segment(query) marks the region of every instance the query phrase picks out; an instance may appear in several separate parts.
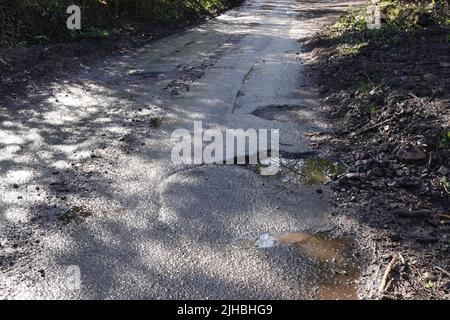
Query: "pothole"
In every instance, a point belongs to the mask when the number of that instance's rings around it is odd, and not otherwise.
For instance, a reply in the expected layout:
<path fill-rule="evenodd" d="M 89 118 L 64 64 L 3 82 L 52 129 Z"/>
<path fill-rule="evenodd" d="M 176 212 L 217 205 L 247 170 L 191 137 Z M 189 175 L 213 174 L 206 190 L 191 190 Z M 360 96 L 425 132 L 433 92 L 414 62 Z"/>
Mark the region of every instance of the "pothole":
<path fill-rule="evenodd" d="M 343 167 L 337 162 L 329 159 L 318 157 L 305 158 L 295 159 L 284 158 L 276 159 L 271 158 L 262 161 L 258 164 L 251 167 L 256 171 L 254 172 L 261 173 L 262 168 L 267 167 L 275 163 L 279 165 L 279 171 L 274 177 L 284 182 L 297 183 L 297 184 L 312 185 L 322 184 L 330 181 L 333 177 L 343 173 L 344 171 Z"/>
<path fill-rule="evenodd" d="M 251 113 L 253 115 L 263 119 L 269 120 L 273 120 L 283 122 L 298 122 L 306 119 L 307 115 L 303 110 L 307 107 L 296 105 L 282 105 L 278 106 L 268 106 L 258 109 Z"/>
<path fill-rule="evenodd" d="M 307 285 L 310 290 L 312 296 L 316 299 L 329 299 L 333 300 L 350 299 L 358 299 L 356 287 L 356 281 L 360 274 L 360 264 L 353 249 L 354 245 L 347 240 L 340 238 L 331 238 L 323 234 L 314 234 L 303 232 L 284 232 L 280 233 L 266 233 L 255 237 L 253 236 L 238 238 L 230 246 L 240 249 L 261 249 L 288 245 L 293 246 L 299 250 L 304 256 L 308 258 L 306 263 L 310 265 L 310 274 L 307 275 Z"/>
<path fill-rule="evenodd" d="M 294 245 L 307 256 L 322 262 L 342 262 L 344 258 L 347 244 L 345 240 L 341 239 L 330 238 L 320 234 L 314 234 L 303 232 L 284 232 L 282 233 L 267 233 L 254 237 L 250 236 L 236 239 L 232 244 L 233 247 L 244 249 L 257 248 L 266 248 L 283 245 Z"/>

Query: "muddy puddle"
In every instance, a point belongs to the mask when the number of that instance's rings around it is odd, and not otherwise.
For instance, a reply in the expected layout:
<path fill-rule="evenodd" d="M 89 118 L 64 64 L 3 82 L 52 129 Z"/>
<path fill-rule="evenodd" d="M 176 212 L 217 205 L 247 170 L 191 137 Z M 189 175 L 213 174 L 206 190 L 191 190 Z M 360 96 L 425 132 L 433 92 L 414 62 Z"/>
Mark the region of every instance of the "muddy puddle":
<path fill-rule="evenodd" d="M 304 111 L 305 107 L 304 106 L 286 105 L 281 106 L 269 106 L 262 108 L 258 109 L 252 113 L 253 115 L 263 119 L 269 120 L 273 120 L 283 122 L 305 122 L 308 118 Z"/>
<path fill-rule="evenodd" d="M 290 158 L 270 159 L 266 160 L 254 167 L 255 171 L 259 173 L 263 167 L 268 166 L 275 161 L 279 166 L 279 172 L 274 177 L 284 182 L 299 183 L 297 184 L 312 185 L 323 184 L 330 180 L 334 177 L 344 172 L 344 169 L 336 162 L 325 158 L 315 157 L 305 159 L 288 159 Z"/>
<path fill-rule="evenodd" d="M 357 280 L 360 274 L 360 264 L 358 260 L 354 244 L 345 239 L 337 238 L 331 238 L 323 234 L 314 234 L 303 232 L 285 232 L 281 233 L 267 233 L 254 237 L 244 237 L 236 239 L 231 245 L 235 249 L 261 249 L 279 246 L 292 246 L 299 250 L 304 262 L 309 265 L 309 270 L 311 270 L 308 275 L 307 286 L 310 290 L 312 298 L 316 299 L 331 300 L 353 300 L 358 298 L 355 281 Z"/>

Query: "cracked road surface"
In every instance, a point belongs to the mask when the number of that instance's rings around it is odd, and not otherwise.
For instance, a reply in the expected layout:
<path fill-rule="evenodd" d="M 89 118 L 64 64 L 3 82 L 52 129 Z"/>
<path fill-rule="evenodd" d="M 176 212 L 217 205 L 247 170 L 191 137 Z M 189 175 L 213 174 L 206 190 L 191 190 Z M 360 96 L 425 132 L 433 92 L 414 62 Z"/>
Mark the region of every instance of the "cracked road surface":
<path fill-rule="evenodd" d="M 320 232 L 333 228 L 328 221 L 329 209 L 326 187 L 294 184 L 259 175 L 245 166 L 227 165 L 178 166 L 171 163 L 171 133 L 178 128 L 193 129 L 193 120 L 202 120 L 204 128 L 279 128 L 282 151 L 295 153 L 312 151 L 304 132 L 328 129 L 317 114 L 318 102 L 303 69 L 303 54 L 298 40 L 313 34 L 319 27 L 348 6 L 345 2 L 279 0 L 251 0 L 205 24 L 151 43 L 140 49 L 90 64 L 63 82 L 41 90 L 24 98 L 6 101 L 0 107 L 0 213 L 0 298 L 77 299 L 306 299 L 315 297 L 323 276 L 319 263 L 292 246 L 278 246 L 261 249 L 240 249 L 229 245 L 239 237 L 256 236 L 269 232 L 299 231 Z M 79 266 L 82 283 L 79 289 L 67 285 L 67 267 Z"/>

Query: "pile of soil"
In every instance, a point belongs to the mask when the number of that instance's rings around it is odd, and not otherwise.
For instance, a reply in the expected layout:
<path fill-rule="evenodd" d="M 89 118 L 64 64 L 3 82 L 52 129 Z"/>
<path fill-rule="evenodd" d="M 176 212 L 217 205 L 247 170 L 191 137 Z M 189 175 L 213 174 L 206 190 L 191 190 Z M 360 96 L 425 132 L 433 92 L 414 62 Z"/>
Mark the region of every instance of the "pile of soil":
<path fill-rule="evenodd" d="M 360 287 L 362 297 L 402 299 L 448 299 L 450 294 L 450 190 L 448 182 L 450 177 L 450 44 L 447 40 L 449 28 L 436 26 L 409 32 L 379 30 L 337 34 L 330 25 L 306 42 L 306 50 L 318 59 L 308 65 L 310 74 L 323 95 L 323 110 L 334 124 L 335 131 L 329 134 L 329 139 L 323 140 L 342 161 L 347 170 L 331 183 L 334 194 L 334 207 L 336 220 L 350 229 L 373 257 Z M 393 269 L 385 271 L 391 261 Z M 383 283 L 382 279 L 385 273 L 387 282 Z"/>

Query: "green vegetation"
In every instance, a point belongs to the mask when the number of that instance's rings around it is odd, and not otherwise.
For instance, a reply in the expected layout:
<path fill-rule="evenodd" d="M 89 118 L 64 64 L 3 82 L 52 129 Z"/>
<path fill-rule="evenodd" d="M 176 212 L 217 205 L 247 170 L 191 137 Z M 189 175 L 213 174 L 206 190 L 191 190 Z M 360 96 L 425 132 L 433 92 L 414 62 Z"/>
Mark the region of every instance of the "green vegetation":
<path fill-rule="evenodd" d="M 447 30 L 450 23 L 450 7 L 447 0 L 426 0 L 422 1 L 402 0 L 380 0 L 378 4 L 380 9 L 381 29 L 368 29 L 366 19 L 368 15 L 368 9 L 367 4 L 353 7 L 344 13 L 329 30 L 331 37 L 331 41 L 335 43 L 337 49 L 334 58 L 338 59 L 358 54 L 364 49 L 371 46 L 374 42 L 397 46 L 402 44 L 406 38 L 410 38 L 419 33 L 421 29 L 432 27 L 439 27 Z M 444 43 L 450 43 L 450 33 L 448 33 L 443 38 Z M 362 88 L 358 88 L 358 94 L 367 94 L 369 90 Z"/>
<path fill-rule="evenodd" d="M 441 183 L 445 191 L 449 194 L 450 194 L 450 182 L 448 178 L 447 177 L 443 177 L 441 180 Z"/>
<path fill-rule="evenodd" d="M 368 43 L 366 42 L 357 42 L 355 43 L 348 43 L 342 44 L 337 47 L 337 49 L 340 55 L 350 55 L 358 53 L 360 50 L 362 48 L 368 45 Z"/>
<path fill-rule="evenodd" d="M 445 38 L 445 42 L 450 43 L 450 33 L 448 33 Z"/>
<path fill-rule="evenodd" d="M 372 36 L 382 36 L 382 31 L 390 30 L 403 31 L 409 31 L 433 25 L 441 25 L 445 26 L 450 24 L 449 6 L 448 1 L 444 0 L 405 1 L 395 0 L 380 0 L 379 5 L 381 13 L 381 20 L 382 30 L 372 30 Z M 342 16 L 341 16 L 333 27 L 334 31 L 339 34 L 359 32 L 367 30 L 366 23 L 366 6 L 361 6 L 348 11 Z"/>
<path fill-rule="evenodd" d="M 366 28 L 365 11 L 365 7 L 361 6 L 356 8 L 352 8 L 348 10 L 338 19 L 333 27 L 333 31 L 340 33 L 345 33 L 349 32 L 360 31 Z"/>
<path fill-rule="evenodd" d="M 440 134 L 439 138 L 438 147 L 442 149 L 446 149 L 450 148 L 450 130 L 445 130 Z"/>
<path fill-rule="evenodd" d="M 357 92 L 357 94 L 362 95 L 368 95 L 373 88 L 373 85 L 369 82 L 361 82 L 358 87 Z"/>
<path fill-rule="evenodd" d="M 369 113 L 372 114 L 376 113 L 377 111 L 377 107 L 375 105 L 371 105 L 369 108 Z"/>
<path fill-rule="evenodd" d="M 151 27 L 157 24 L 169 24 L 173 26 L 182 26 L 215 14 L 241 2 L 243 0 L 0 0 L 0 46 L 8 46 L 27 45 L 60 41 L 71 41 L 83 38 L 97 38 L 108 37 L 114 34 L 140 32 L 143 26 Z M 73 4 L 80 6 L 82 14 L 82 30 L 71 31 L 66 28 L 67 17 L 66 8 Z"/>

